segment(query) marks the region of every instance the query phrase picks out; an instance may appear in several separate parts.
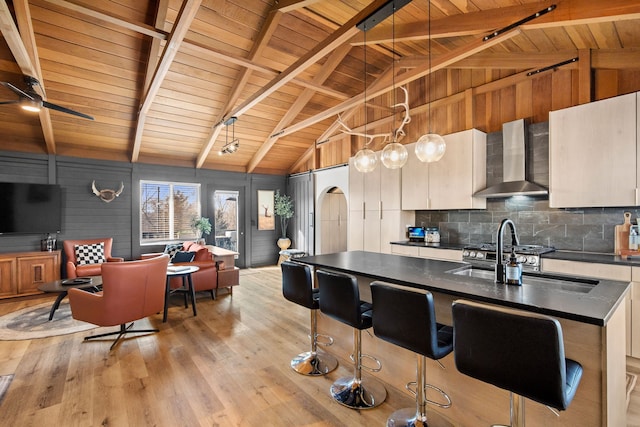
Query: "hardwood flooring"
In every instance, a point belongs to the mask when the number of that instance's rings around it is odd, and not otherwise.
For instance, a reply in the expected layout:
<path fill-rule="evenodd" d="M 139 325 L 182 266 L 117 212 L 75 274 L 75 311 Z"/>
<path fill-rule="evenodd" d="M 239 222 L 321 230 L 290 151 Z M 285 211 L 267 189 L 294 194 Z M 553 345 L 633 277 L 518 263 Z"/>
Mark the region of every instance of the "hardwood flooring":
<path fill-rule="evenodd" d="M 295 354 L 308 350 L 309 311 L 282 298 L 280 271 L 275 267 L 242 270 L 240 284 L 231 295 L 222 289 L 214 302 L 204 293 L 197 297 L 198 316 L 194 318 L 190 308 L 185 310 L 180 297 L 173 298 L 168 322 L 162 324 L 162 313 L 135 324 L 139 327 L 146 324 L 161 328 L 159 333 L 127 339 L 109 353 L 110 341 L 83 342 L 84 335 L 105 332 L 106 328 L 51 338 L 21 341 L 0 341 L 0 375 L 14 373 L 15 377 L 0 407 L 0 425 L 16 427 L 29 426 L 190 426 L 337 426 L 384 425 L 388 415 L 399 408 L 413 406 L 413 398 L 405 391 L 387 387 L 388 397 L 382 405 L 372 410 L 355 411 L 333 402 L 328 393 L 329 386 L 337 377 L 351 375 L 350 362 L 341 359 L 337 370 L 324 377 L 306 377 L 292 371 L 288 363 Z M 29 299 L 5 300 L 0 303 L 0 315 L 54 298 L 46 295 Z M 640 426 L 640 386 L 632 393 L 627 426 Z"/>

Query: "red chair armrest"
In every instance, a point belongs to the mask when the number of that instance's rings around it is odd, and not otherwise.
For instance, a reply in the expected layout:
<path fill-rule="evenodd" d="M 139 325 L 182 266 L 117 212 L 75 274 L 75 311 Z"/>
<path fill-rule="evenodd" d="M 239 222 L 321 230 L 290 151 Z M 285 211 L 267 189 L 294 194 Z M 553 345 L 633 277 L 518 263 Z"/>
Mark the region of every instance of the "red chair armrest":
<path fill-rule="evenodd" d="M 109 257 L 108 259 L 107 257 L 107 262 L 124 262 L 124 258 L 120 257 Z"/>

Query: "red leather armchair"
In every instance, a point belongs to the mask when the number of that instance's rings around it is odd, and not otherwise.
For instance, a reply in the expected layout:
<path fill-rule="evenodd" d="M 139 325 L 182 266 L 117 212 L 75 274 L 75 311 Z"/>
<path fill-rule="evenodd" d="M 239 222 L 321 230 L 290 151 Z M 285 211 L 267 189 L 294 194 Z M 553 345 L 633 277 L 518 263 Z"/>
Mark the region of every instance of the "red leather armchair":
<path fill-rule="evenodd" d="M 134 321 L 163 311 L 166 286 L 166 273 L 169 260 L 168 254 L 144 260 L 116 263 L 105 263 L 102 268 L 102 291 L 94 293 L 75 288 L 69 289 L 68 295 L 73 318 L 100 326 L 111 326 L 120 325 L 119 331 L 85 337 L 85 341 L 92 339 L 118 334 L 110 349 L 112 349 L 126 333 L 140 333 L 157 332 L 159 329 L 147 329 L 137 330 L 131 329 Z M 127 322 L 132 322 L 129 326 L 125 326 Z"/>
<path fill-rule="evenodd" d="M 206 247 L 195 242 L 188 241 L 183 243 L 182 251 L 189 252 L 195 252 L 195 256 L 193 262 L 183 263 L 173 263 L 173 265 L 186 265 L 199 267 L 199 270 L 191 275 L 193 285 L 195 292 L 209 291 L 213 300 L 215 297 L 215 292 L 218 286 L 218 267 L 213 258 L 213 255 Z M 170 286 L 173 290 L 182 286 L 182 280 L 178 277 L 171 278 Z M 141 258 L 144 259 L 160 255 L 157 253 L 152 253 L 148 254 L 143 254 Z"/>
<path fill-rule="evenodd" d="M 75 249 L 76 245 L 85 245 L 98 244 L 104 241 L 104 255 L 106 262 L 123 262 L 124 258 L 111 256 L 111 251 L 113 242 L 113 238 L 99 238 L 95 239 L 75 240 L 65 240 L 63 243 L 63 248 L 66 258 L 66 270 L 67 278 L 73 278 L 87 276 L 97 276 L 101 275 L 102 267 L 103 263 L 85 264 L 79 265 L 78 262 Z"/>

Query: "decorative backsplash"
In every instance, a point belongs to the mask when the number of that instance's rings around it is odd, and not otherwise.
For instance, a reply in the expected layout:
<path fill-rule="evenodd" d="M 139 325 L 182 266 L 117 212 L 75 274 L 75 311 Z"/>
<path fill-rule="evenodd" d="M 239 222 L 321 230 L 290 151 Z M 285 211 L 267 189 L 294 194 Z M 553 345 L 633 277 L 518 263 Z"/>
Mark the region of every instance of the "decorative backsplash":
<path fill-rule="evenodd" d="M 640 214 L 640 207 L 620 208 L 599 208 L 559 209 L 549 208 L 548 197 L 536 197 L 520 196 L 501 199 L 489 199 L 485 210 L 416 211 L 416 226 L 439 226 L 442 242 L 467 244 L 472 243 L 495 242 L 497 229 L 503 218 L 510 218 L 515 222 L 521 243 L 553 246 L 557 249 L 601 253 L 614 253 L 614 225 L 623 223 L 623 212 L 631 211 L 633 222 Z M 548 123 L 538 123 L 528 126 L 529 140 L 527 151 L 528 167 L 527 178 L 541 185 L 548 186 L 549 182 L 548 158 L 549 154 L 549 140 Z M 487 134 L 487 186 L 500 182 L 502 178 L 502 132 Z"/>

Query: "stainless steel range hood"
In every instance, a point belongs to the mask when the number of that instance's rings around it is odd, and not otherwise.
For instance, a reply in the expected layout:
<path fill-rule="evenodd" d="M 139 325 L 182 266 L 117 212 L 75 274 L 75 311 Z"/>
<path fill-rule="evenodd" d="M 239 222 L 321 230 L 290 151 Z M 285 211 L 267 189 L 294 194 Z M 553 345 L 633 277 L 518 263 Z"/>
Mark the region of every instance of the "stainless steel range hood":
<path fill-rule="evenodd" d="M 474 194 L 475 197 L 492 198 L 499 198 L 519 195 L 540 196 L 548 194 L 548 189 L 535 183 L 526 180 L 526 148 L 525 144 L 526 134 L 526 124 L 524 119 L 514 121 L 503 124 L 503 182 L 489 187 Z"/>

